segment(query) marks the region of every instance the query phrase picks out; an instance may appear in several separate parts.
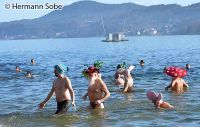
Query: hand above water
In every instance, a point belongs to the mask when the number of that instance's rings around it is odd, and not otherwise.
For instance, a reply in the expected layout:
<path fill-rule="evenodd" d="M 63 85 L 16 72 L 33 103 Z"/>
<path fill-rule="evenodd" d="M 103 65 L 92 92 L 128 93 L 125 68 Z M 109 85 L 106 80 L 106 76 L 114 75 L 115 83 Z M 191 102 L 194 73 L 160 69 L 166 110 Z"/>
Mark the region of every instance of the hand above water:
<path fill-rule="evenodd" d="M 45 103 L 43 102 L 42 102 L 38 105 L 40 109 L 43 109 L 45 107 Z"/>
<path fill-rule="evenodd" d="M 96 100 L 95 103 L 100 105 L 102 102 L 101 100 Z"/>
<path fill-rule="evenodd" d="M 72 105 L 73 107 L 76 112 L 76 106 L 74 101 L 73 100 Z"/>

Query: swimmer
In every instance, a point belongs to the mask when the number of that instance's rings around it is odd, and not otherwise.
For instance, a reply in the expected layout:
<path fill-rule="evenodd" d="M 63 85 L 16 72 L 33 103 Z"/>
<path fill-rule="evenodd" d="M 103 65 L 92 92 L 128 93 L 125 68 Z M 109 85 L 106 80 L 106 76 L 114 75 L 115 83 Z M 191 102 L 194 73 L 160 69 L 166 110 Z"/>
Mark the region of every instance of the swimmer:
<path fill-rule="evenodd" d="M 116 85 L 124 87 L 125 80 L 124 75 L 121 74 L 122 71 L 124 71 L 123 65 L 122 67 L 121 64 L 118 64 L 117 69 L 115 73 L 115 85 Z"/>
<path fill-rule="evenodd" d="M 152 101 L 152 103 L 154 103 L 155 108 L 159 108 L 157 109 L 161 108 L 166 109 L 171 109 L 175 107 L 173 106 L 167 102 L 166 102 L 162 100 L 163 98 L 162 93 L 156 93 L 153 91 L 149 91 L 147 94 L 148 99 Z"/>
<path fill-rule="evenodd" d="M 22 70 L 18 67 L 20 66 L 16 66 L 16 70 L 15 68 L 16 72 L 21 72 Z"/>
<path fill-rule="evenodd" d="M 33 77 L 33 76 L 31 71 L 27 71 L 26 75 L 25 76 L 26 78 L 30 78 Z"/>
<path fill-rule="evenodd" d="M 187 71 L 181 68 L 172 66 L 170 67 L 165 68 L 165 73 L 170 76 L 172 77 L 171 83 L 164 89 L 166 90 L 171 89 L 171 91 L 179 93 L 183 93 L 186 89 L 186 88 L 190 86 L 181 78 L 187 75 Z"/>
<path fill-rule="evenodd" d="M 130 72 L 136 67 L 133 66 L 129 66 L 129 68 L 124 71 L 125 82 L 124 85 L 123 92 L 125 93 L 134 91 L 133 90 L 133 79 Z"/>
<path fill-rule="evenodd" d="M 56 110 L 55 114 L 62 114 L 68 111 L 70 102 L 71 102 L 74 107 L 75 107 L 75 98 L 74 91 L 72 87 L 70 79 L 66 76 L 65 77 L 64 73 L 67 68 L 64 65 L 60 64 L 56 65 L 55 65 L 54 69 L 54 73 L 57 78 L 57 79 L 54 80 L 53 85 L 50 91 L 45 100 L 40 103 L 39 106 L 40 109 L 43 109 L 45 105 L 55 93 L 57 105 L 57 112 Z"/>
<path fill-rule="evenodd" d="M 34 59 L 31 59 L 31 64 L 34 65 L 36 63 Z"/>
<path fill-rule="evenodd" d="M 171 83 L 164 89 L 166 90 L 171 89 L 171 91 L 178 93 L 182 93 L 186 91 L 186 88 L 190 87 L 189 86 L 182 78 L 176 77 L 172 77 Z"/>
<path fill-rule="evenodd" d="M 128 92 L 132 92 L 133 90 L 133 79 L 130 72 L 135 68 L 135 67 L 131 65 L 130 67 L 129 65 L 129 68 L 122 71 L 119 71 L 118 74 L 123 75 L 125 79 L 124 84 L 123 91 L 121 92 L 127 93 Z"/>
<path fill-rule="evenodd" d="M 140 66 L 144 66 L 145 64 L 144 60 L 140 60 Z"/>
<path fill-rule="evenodd" d="M 191 68 L 190 64 L 188 63 L 187 62 L 186 67 L 187 70 Z"/>
<path fill-rule="evenodd" d="M 88 89 L 86 94 L 83 96 L 83 100 L 87 100 L 86 99 L 88 95 L 90 102 L 90 107 L 93 109 L 103 109 L 104 107 L 104 101 L 110 96 L 110 92 L 108 90 L 106 85 L 99 75 L 99 70 L 97 68 L 93 67 L 89 67 L 87 71 L 85 69 L 85 75 L 88 75 L 89 81 Z"/>

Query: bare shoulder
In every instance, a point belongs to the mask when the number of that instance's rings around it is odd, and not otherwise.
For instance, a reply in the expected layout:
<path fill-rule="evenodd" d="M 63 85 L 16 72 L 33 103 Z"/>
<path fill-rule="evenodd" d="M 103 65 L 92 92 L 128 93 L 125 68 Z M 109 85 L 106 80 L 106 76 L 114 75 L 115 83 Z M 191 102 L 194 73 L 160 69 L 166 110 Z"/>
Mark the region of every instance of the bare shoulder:
<path fill-rule="evenodd" d="M 100 85 L 104 87 L 105 86 L 105 82 L 100 78 L 98 78 L 97 81 L 98 81 Z"/>
<path fill-rule="evenodd" d="M 63 78 L 68 81 L 69 81 L 69 78 L 66 76 Z"/>
<path fill-rule="evenodd" d="M 54 79 L 53 84 L 53 86 L 57 84 L 58 83 L 56 83 L 58 79 Z"/>
<path fill-rule="evenodd" d="M 184 83 L 185 82 L 184 79 L 180 79 L 182 83 L 183 82 Z"/>
<path fill-rule="evenodd" d="M 71 82 L 69 78 L 66 76 L 64 77 L 67 87 L 71 86 Z"/>
<path fill-rule="evenodd" d="M 55 89 L 57 83 L 57 79 L 54 79 L 53 83 L 52 88 Z"/>

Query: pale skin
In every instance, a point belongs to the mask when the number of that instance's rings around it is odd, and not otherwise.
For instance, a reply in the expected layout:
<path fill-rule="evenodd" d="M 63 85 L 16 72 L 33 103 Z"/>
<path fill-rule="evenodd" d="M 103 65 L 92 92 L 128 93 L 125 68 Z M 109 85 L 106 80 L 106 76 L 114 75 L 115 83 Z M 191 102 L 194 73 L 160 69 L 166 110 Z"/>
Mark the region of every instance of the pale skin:
<path fill-rule="evenodd" d="M 133 79 L 130 73 L 132 69 L 133 71 L 134 67 L 135 66 L 131 66 L 127 69 L 125 70 L 120 74 L 123 74 L 125 78 L 124 86 L 123 91 L 125 93 L 134 91 L 133 90 Z"/>
<path fill-rule="evenodd" d="M 117 70 L 115 74 L 115 85 L 124 86 L 125 80 L 124 82 L 124 77 L 121 73 L 120 75 L 120 72 Z"/>
<path fill-rule="evenodd" d="M 27 78 L 32 78 L 33 76 L 30 72 L 26 72 L 28 73 L 24 76 Z"/>
<path fill-rule="evenodd" d="M 95 108 L 99 108 L 102 109 L 104 108 L 104 104 L 101 102 L 103 102 L 110 96 L 110 92 L 108 90 L 106 85 L 101 78 L 97 73 L 93 73 L 89 75 L 89 84 L 87 93 L 83 96 L 83 100 L 86 100 L 87 96 L 89 97 L 90 103 L 92 103 L 96 104 Z"/>
<path fill-rule="evenodd" d="M 63 75 L 58 73 L 56 69 L 54 70 L 55 76 L 56 74 L 58 78 L 54 80 L 53 86 L 52 87 L 44 101 L 43 101 L 39 104 L 39 108 L 43 109 L 44 108 L 46 103 L 50 100 L 50 99 L 55 93 L 56 99 L 57 102 L 61 102 L 65 100 L 71 100 L 72 105 L 75 106 L 75 97 L 74 92 L 72 87 L 71 82 L 68 77 L 67 77 Z"/>
<path fill-rule="evenodd" d="M 17 65 L 16 70 L 16 72 L 21 72 L 21 70 Z"/>
<path fill-rule="evenodd" d="M 35 64 L 35 60 L 33 59 L 31 59 L 31 64 L 34 65 Z"/>
<path fill-rule="evenodd" d="M 122 71 L 117 71 L 116 75 L 115 73 L 115 78 L 120 78 L 116 76 L 120 76 L 123 75 L 124 76 L 124 80 L 119 79 L 118 81 L 121 80 L 120 84 L 121 83 L 123 83 L 124 88 L 123 89 L 124 94 L 125 93 L 134 91 L 133 90 L 133 79 L 130 72 L 131 72 L 131 70 L 135 67 L 131 66 L 127 69 Z"/>
<path fill-rule="evenodd" d="M 174 108 L 174 106 L 173 106 L 167 102 L 165 102 L 161 100 L 158 101 L 157 99 L 156 101 L 152 101 L 154 104 L 155 108 L 159 108 L 168 109 Z"/>
<path fill-rule="evenodd" d="M 134 91 L 133 90 L 133 81 L 132 77 L 130 73 L 128 74 L 126 71 L 127 75 L 125 75 L 125 81 L 123 91 L 125 93 Z"/>
<path fill-rule="evenodd" d="M 177 92 L 178 93 L 183 93 L 185 89 L 183 89 L 189 87 L 187 83 L 181 78 L 177 78 L 179 77 L 175 78 L 172 78 L 172 80 L 170 84 L 165 88 L 166 90 L 171 89 L 171 91 Z"/>

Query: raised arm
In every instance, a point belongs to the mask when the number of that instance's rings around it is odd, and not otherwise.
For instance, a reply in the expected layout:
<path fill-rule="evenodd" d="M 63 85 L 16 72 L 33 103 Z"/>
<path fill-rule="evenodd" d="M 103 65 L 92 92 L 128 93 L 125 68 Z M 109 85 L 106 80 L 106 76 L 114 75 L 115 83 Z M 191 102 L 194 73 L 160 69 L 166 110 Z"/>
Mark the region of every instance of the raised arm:
<path fill-rule="evenodd" d="M 72 104 L 73 105 L 75 105 L 75 98 L 74 91 L 72 87 L 71 82 L 69 79 L 69 78 L 66 77 L 66 84 L 68 89 L 70 93 Z"/>
<path fill-rule="evenodd" d="M 50 99 L 54 93 L 54 85 L 53 85 L 47 96 L 44 101 L 39 104 L 39 108 L 42 108 L 40 109 L 44 108 L 45 105 Z"/>

